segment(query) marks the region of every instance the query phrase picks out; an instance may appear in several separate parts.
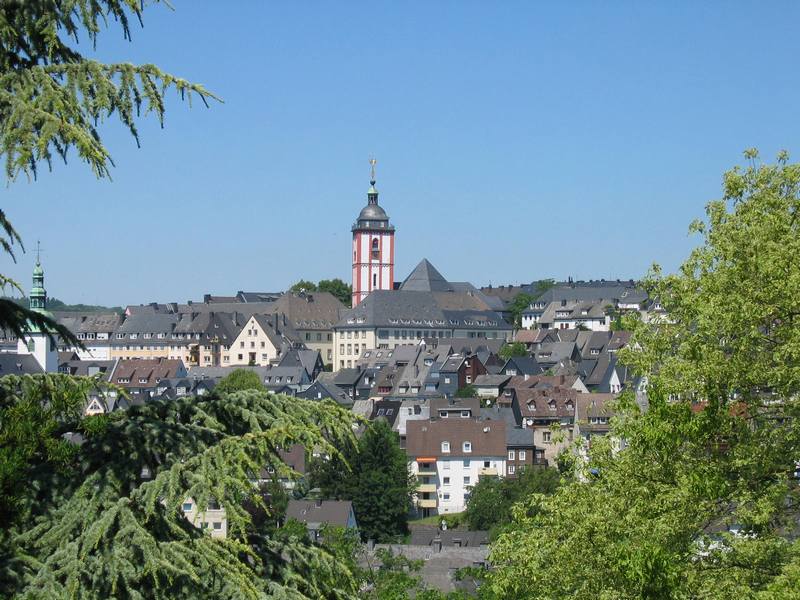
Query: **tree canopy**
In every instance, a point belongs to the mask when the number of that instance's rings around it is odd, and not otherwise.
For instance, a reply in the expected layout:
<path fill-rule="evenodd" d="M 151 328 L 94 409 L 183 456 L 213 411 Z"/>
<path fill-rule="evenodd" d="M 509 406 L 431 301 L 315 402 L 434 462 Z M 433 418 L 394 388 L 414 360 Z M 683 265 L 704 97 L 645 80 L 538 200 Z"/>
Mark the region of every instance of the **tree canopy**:
<path fill-rule="evenodd" d="M 261 380 L 259 374 L 255 371 L 248 369 L 236 369 L 221 379 L 216 385 L 214 390 L 217 394 L 221 394 L 251 389 L 262 391 L 266 389 Z"/>
<path fill-rule="evenodd" d="M 2 531 L 0 592 L 4 597 L 169 598 L 353 597 L 356 583 L 347 566 L 321 548 L 283 539 L 252 516 L 253 509 L 272 510 L 254 483 L 263 469 L 271 467 L 279 478 L 297 476 L 280 458 L 279 450 L 297 444 L 334 455 L 356 443 L 351 430 L 352 415 L 330 402 L 312 402 L 254 390 L 153 402 L 104 415 L 84 417 L 78 388 L 96 383 L 63 375 L 3 377 L 0 398 L 4 428 L 20 411 L 51 411 L 36 421 L 51 425 L 41 428 L 21 457 L 10 445 L 23 446 L 28 435 L 21 431 L 2 439 L 0 473 L 22 470 L 26 482 L 16 490 L 15 504 Z M 185 518 L 183 505 L 188 502 L 201 514 L 217 504 L 226 512 L 227 537 L 217 540 Z"/>
<path fill-rule="evenodd" d="M 351 306 L 352 294 L 352 286 L 337 278 L 329 280 L 321 280 L 317 283 L 301 279 L 290 287 L 289 291 L 294 293 L 307 292 L 329 292 L 347 307 Z"/>
<path fill-rule="evenodd" d="M 706 206 L 707 221 L 693 223 L 690 230 L 704 237 L 675 275 L 663 275 L 657 266 L 643 284 L 651 296 L 659 298 L 669 317 L 646 322 L 632 317 L 624 318 L 633 331 L 632 343 L 620 355 L 646 382 L 649 410 L 640 414 L 629 393 L 622 399 L 610 438 L 594 438 L 585 462 L 576 462 L 576 481 L 562 487 L 552 496 L 532 495 L 515 507 L 515 525 L 494 544 L 491 557 L 498 570 L 490 574 L 488 585 L 501 598 L 796 598 L 800 569 L 800 543 L 796 542 L 798 509 L 797 459 L 800 454 L 800 360 L 800 303 L 800 220 L 800 165 L 789 164 L 783 154 L 775 165 L 758 164 L 755 152 L 748 151 L 749 166 L 725 173 L 723 198 Z M 614 439 L 625 439 L 625 448 L 619 451 Z"/>
<path fill-rule="evenodd" d="M 369 424 L 355 447 L 339 456 L 318 460 L 312 467 L 312 485 L 319 487 L 325 498 L 352 500 L 359 528 L 364 539 L 371 539 L 378 542 L 392 542 L 407 532 L 407 517 L 410 506 L 412 487 L 405 453 L 401 449 L 396 435 L 384 419 L 379 419 Z"/>

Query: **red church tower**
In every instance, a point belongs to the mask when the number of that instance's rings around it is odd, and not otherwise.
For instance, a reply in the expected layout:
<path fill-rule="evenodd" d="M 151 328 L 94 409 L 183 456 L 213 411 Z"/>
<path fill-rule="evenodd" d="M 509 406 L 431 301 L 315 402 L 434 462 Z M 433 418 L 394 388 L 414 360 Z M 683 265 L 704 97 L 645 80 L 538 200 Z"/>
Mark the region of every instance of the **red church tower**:
<path fill-rule="evenodd" d="M 352 228 L 353 237 L 352 298 L 352 307 L 357 306 L 372 290 L 392 290 L 394 281 L 394 227 L 390 225 L 388 215 L 378 204 L 378 192 L 375 186 L 375 159 L 371 159 L 371 178 L 367 204 L 361 211 L 356 222 Z"/>

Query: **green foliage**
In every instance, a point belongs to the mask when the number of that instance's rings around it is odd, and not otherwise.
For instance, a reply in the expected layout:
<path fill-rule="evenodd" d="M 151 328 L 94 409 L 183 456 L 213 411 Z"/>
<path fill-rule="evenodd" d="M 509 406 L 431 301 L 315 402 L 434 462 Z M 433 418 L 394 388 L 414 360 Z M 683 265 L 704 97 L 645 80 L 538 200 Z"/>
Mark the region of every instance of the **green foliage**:
<path fill-rule="evenodd" d="M 456 391 L 455 397 L 460 398 L 473 398 L 477 396 L 477 393 L 475 388 L 472 384 L 468 384 Z"/>
<path fill-rule="evenodd" d="M 219 381 L 213 390 L 218 394 L 223 394 L 232 392 L 252 389 L 255 390 L 265 391 L 266 389 L 261 381 L 259 374 L 255 371 L 247 369 L 236 369 Z"/>
<path fill-rule="evenodd" d="M 499 352 L 499 356 L 505 360 L 515 356 L 520 357 L 529 355 L 524 344 L 520 342 L 514 342 L 510 343 L 505 343 Z"/>
<path fill-rule="evenodd" d="M 324 498 L 352 501 L 362 539 L 371 539 L 378 542 L 392 542 L 407 532 L 407 519 L 413 487 L 409 474 L 406 455 L 400 447 L 397 437 L 385 420 L 379 419 L 368 425 L 357 446 L 350 452 L 343 452 L 341 456 L 333 456 L 328 460 L 320 459 L 312 463 L 311 470 L 312 485 L 320 488 Z"/>
<path fill-rule="evenodd" d="M 324 292 L 329 292 L 347 307 L 351 307 L 352 295 L 352 286 L 340 279 L 336 278 L 331 280 L 321 280 L 318 284 L 317 291 Z"/>
<path fill-rule="evenodd" d="M 48 310 L 55 312 L 96 312 L 115 313 L 122 314 L 123 308 L 118 306 L 112 307 L 108 307 L 100 305 L 76 304 L 68 304 L 54 297 L 48 297 L 47 302 Z M 28 298 L 7 298 L 26 308 L 28 305 Z"/>
<path fill-rule="evenodd" d="M 352 294 L 352 286 L 337 278 L 330 280 L 320 280 L 318 284 L 302 279 L 290 287 L 289 291 L 293 293 L 308 292 L 329 292 L 347 307 L 351 306 Z"/>
<path fill-rule="evenodd" d="M 252 506 L 274 511 L 252 482 L 265 466 L 274 468 L 277 477 L 297 477 L 280 459 L 279 449 L 298 444 L 332 454 L 355 445 L 349 413 L 330 402 L 313 402 L 252 390 L 165 402 L 155 401 L 111 414 L 84 429 L 72 388 L 63 389 L 51 383 L 67 377 L 40 376 L 18 379 L 18 386 L 3 386 L 3 412 L 38 404 L 41 411 L 53 409 L 61 426 L 45 439 L 57 439 L 59 431 L 88 431 L 84 443 L 53 455 L 44 444 L 30 444 L 24 469 L 26 483 L 18 492 L 15 522 L 3 531 L 0 595 L 36 598 L 70 597 L 93 598 L 258 598 L 269 596 L 296 598 L 353 598 L 357 583 L 347 567 L 326 551 L 298 540 L 282 538 L 272 527 L 263 527 L 252 516 Z M 189 498 L 201 513 L 214 503 L 225 509 L 228 531 L 226 539 L 215 539 L 187 521 L 180 507 Z M 3 442 L 3 457 L 8 456 L 8 444 L 29 438 L 22 432 Z"/>
<path fill-rule="evenodd" d="M 521 326 L 522 314 L 535 299 L 535 296 L 522 292 L 515 296 L 513 300 L 508 304 L 508 309 L 512 316 L 512 323 L 518 330 Z"/>
<path fill-rule="evenodd" d="M 295 293 L 306 292 L 313 292 L 317 291 L 317 285 L 313 282 L 301 279 L 289 288 L 289 292 Z"/>
<path fill-rule="evenodd" d="M 471 530 L 492 530 L 509 524 L 512 520 L 512 506 L 533 494 L 552 495 L 560 484 L 560 474 L 556 469 L 531 467 L 521 470 L 517 478 L 482 477 L 472 488 L 466 510 L 462 515 L 462 519 Z"/>
<path fill-rule="evenodd" d="M 514 509 L 515 525 L 493 545 L 491 558 L 498 568 L 489 575 L 489 585 L 501 598 L 779 598 L 796 596 L 799 569 L 798 544 L 784 536 L 794 526 L 800 493 L 793 474 L 800 451 L 800 328 L 796 322 L 800 311 L 800 220 L 800 165 L 790 165 L 782 155 L 776 165 L 758 165 L 750 152 L 751 166 L 726 173 L 723 199 L 707 205 L 707 222 L 694 222 L 691 230 L 703 234 L 703 243 L 693 251 L 676 274 L 663 277 L 657 267 L 644 283 L 650 296 L 660 298 L 669 318 L 648 323 L 626 317 L 633 330 L 632 342 L 620 357 L 647 378 L 649 410 L 641 415 L 628 393 L 620 403 L 621 417 L 612 425 L 612 435 L 627 440 L 625 450 L 616 451 L 611 439 L 595 438 L 584 465 L 575 465 L 580 480 L 564 485 L 552 496 L 532 495 Z M 734 525 L 743 533 L 727 532 Z"/>

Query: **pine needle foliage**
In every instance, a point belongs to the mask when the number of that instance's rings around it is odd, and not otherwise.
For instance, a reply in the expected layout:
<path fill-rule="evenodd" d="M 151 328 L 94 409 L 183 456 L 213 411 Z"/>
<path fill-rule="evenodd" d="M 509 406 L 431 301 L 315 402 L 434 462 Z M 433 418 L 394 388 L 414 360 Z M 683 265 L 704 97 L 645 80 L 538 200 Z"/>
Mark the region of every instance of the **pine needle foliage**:
<path fill-rule="evenodd" d="M 196 96 L 206 105 L 208 98 L 217 98 L 202 86 L 164 72 L 153 64 L 137 65 L 126 63 L 106 64 L 84 57 L 77 48 L 81 34 L 93 45 L 111 18 L 119 24 L 126 39 L 131 39 L 130 23 L 133 18 L 141 23 L 144 3 L 139 0 L 4 0 L 0 5 L 0 154 L 5 156 L 7 177 L 12 180 L 21 172 L 35 176 L 39 162 L 50 164 L 55 154 L 66 161 L 68 151 L 73 148 L 98 177 L 110 176 L 109 168 L 113 162 L 99 135 L 96 125 L 115 115 L 137 141 L 136 117 L 152 112 L 163 126 L 166 92 L 171 89 L 190 103 Z"/>
<path fill-rule="evenodd" d="M 156 65 L 107 64 L 85 57 L 77 47 L 82 37 L 94 47 L 100 33 L 112 20 L 118 23 L 125 38 L 131 40 L 131 21 L 141 22 L 145 3 L 140 0 L 0 0 L 0 157 L 4 158 L 6 178 L 12 182 L 21 172 L 34 179 L 41 162 L 51 166 L 54 156 L 66 161 L 71 149 L 99 177 L 109 177 L 113 159 L 101 139 L 98 128 L 107 119 L 115 116 L 139 143 L 136 121 L 138 117 L 152 113 L 163 127 L 167 92 L 171 90 L 190 104 L 197 97 L 207 106 L 208 99 L 219 99 L 202 86 L 162 71 Z M 0 327 L 20 337 L 33 324 L 77 347 L 84 347 L 68 330 L 47 317 L 5 299 L 0 299 Z M 4 213 L 0 210 L 0 248 L 15 261 L 15 244 L 23 250 L 22 241 Z M 0 274 L 0 289 L 12 288 L 22 292 L 20 284 Z"/>
<path fill-rule="evenodd" d="M 254 482 L 265 467 L 273 467 L 277 477 L 298 476 L 281 460 L 279 452 L 296 444 L 332 455 L 355 444 L 350 413 L 332 402 L 312 402 L 256 390 L 244 390 L 226 394 L 149 403 L 99 417 L 84 418 L 75 413 L 75 403 L 65 405 L 61 429 L 82 433 L 84 440 L 59 462 L 42 455 L 31 459 L 27 473 L 29 484 L 22 492 L 28 509 L 6 530 L 0 594 L 30 598 L 352 598 L 357 584 L 346 564 L 324 549 L 302 540 L 275 537 L 274 530 L 255 525 L 247 506 L 270 512 Z M 187 520 L 181 507 L 189 498 L 201 514 L 217 504 L 225 510 L 228 526 L 226 539 L 216 539 Z M 21 383 L 21 379 L 3 386 L 4 393 Z M 37 376 L 25 381 L 45 381 L 53 376 Z M 31 398 L 18 389 L 16 398 Z"/>

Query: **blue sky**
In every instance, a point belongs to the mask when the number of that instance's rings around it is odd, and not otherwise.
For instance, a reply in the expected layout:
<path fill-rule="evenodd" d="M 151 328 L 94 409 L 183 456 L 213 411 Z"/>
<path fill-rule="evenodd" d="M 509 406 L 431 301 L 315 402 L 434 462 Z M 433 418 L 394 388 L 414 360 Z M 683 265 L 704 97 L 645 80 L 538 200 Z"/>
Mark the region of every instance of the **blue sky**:
<path fill-rule="evenodd" d="M 797 64 L 799 3 L 592 2 L 551 3 L 519 2 L 196 2 L 173 0 L 175 11 L 157 5 L 145 11 L 144 30 L 135 26 L 130 44 L 114 28 L 99 40 L 97 55 L 107 61 L 149 62 L 206 86 L 224 99 L 224 104 L 185 106 L 170 95 L 164 130 L 152 119 L 140 121 L 141 148 L 113 121 L 101 129 L 116 164 L 112 181 L 97 181 L 82 163 L 57 164 L 30 184 L 23 177 L 1 191 L 0 202 L 26 242 L 29 252 L 5 271 L 28 286 L 36 238 L 41 239 L 48 292 L 64 301 L 115 304 L 198 299 L 205 292 L 225 294 L 241 290 L 281 290 L 299 278 L 350 278 L 350 226 L 366 200 L 370 156 L 377 156 L 380 199 L 397 229 L 396 278 L 401 279 L 425 256 L 449 279 L 496 285 L 548 277 L 609 278 L 641 276 L 654 261 L 674 270 L 695 242 L 686 228 L 720 192 L 721 173 L 742 161 L 742 150 L 755 145 L 769 161 L 783 147 L 800 160 L 800 89 Z"/>

